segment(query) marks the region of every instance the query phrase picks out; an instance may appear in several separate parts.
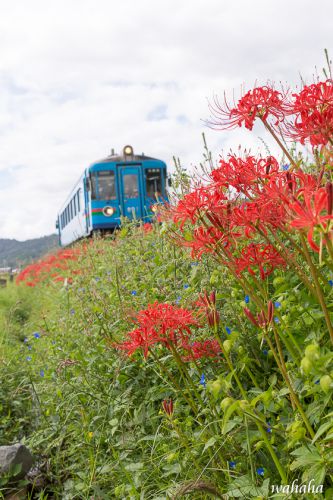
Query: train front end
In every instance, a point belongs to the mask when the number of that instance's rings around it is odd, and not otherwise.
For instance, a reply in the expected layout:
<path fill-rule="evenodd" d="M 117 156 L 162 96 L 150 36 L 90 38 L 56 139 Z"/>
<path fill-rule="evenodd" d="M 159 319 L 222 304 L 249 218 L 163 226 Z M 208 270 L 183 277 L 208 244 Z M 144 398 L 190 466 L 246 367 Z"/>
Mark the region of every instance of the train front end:
<path fill-rule="evenodd" d="M 112 154 L 105 159 L 91 165 L 88 170 L 87 186 L 90 209 L 92 231 L 108 231 L 120 226 L 122 217 L 132 220 L 142 220 L 149 223 L 157 212 L 158 205 L 167 201 L 167 173 L 166 164 L 160 160 L 143 155 L 135 155 L 132 146 L 125 146 L 121 155 Z"/>

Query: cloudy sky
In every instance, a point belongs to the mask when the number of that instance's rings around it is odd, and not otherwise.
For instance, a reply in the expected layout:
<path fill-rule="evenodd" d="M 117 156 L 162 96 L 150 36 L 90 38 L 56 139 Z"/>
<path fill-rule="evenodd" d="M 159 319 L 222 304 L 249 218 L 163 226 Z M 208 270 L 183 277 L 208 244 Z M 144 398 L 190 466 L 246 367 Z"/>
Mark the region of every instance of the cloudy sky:
<path fill-rule="evenodd" d="M 58 209 L 84 168 L 94 161 L 107 156 L 114 147 L 118 153 L 126 143 L 132 144 L 135 151 L 162 159 L 171 165 L 173 155 L 178 156 L 186 168 L 191 169 L 202 160 L 202 131 L 206 132 L 207 140 L 215 158 L 240 144 L 255 151 L 267 138 L 261 129 L 256 129 L 254 135 L 242 130 L 221 133 L 207 129 L 203 121 L 209 117 L 207 102 L 214 94 L 223 95 L 223 91 L 238 93 L 242 83 L 247 89 L 266 80 L 299 83 L 299 73 L 311 83 L 316 66 L 319 73 L 324 63 L 324 47 L 333 55 L 332 27 L 333 3 L 328 0 L 228 0 L 56 0 L 1 0 L 0 7 L 0 238 L 16 238 L 22 240 L 52 233 Z"/>

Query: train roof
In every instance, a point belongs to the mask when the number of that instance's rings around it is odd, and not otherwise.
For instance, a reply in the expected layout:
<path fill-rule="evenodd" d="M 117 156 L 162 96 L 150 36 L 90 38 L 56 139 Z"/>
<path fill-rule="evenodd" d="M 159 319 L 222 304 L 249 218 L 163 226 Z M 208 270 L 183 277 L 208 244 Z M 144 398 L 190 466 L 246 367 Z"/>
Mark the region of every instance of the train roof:
<path fill-rule="evenodd" d="M 118 162 L 130 162 L 147 161 L 151 160 L 156 161 L 161 161 L 159 159 L 147 156 L 143 154 L 141 155 L 134 154 L 130 156 L 126 155 L 114 154 L 102 159 L 97 161 L 92 164 L 93 165 L 97 163 Z"/>

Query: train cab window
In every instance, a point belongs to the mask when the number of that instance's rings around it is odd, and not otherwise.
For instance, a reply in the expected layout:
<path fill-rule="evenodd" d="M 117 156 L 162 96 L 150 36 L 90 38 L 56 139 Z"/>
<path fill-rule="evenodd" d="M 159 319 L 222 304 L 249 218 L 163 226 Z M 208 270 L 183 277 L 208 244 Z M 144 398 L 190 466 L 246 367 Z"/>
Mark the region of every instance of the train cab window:
<path fill-rule="evenodd" d="M 133 199 L 134 198 L 138 198 L 139 194 L 138 183 L 138 178 L 137 174 L 124 174 L 123 177 L 124 191 L 124 195 L 125 197 Z"/>
<path fill-rule="evenodd" d="M 116 194 L 115 179 L 115 173 L 112 171 L 99 171 L 92 174 L 91 178 L 92 182 L 92 193 L 91 195 L 93 200 L 114 200 L 117 198 Z"/>
<path fill-rule="evenodd" d="M 152 198 L 156 198 L 160 196 L 162 196 L 162 180 L 161 169 L 156 168 L 156 169 L 151 168 L 153 169 L 146 169 L 145 173 L 146 175 L 146 193 L 148 197 Z"/>
<path fill-rule="evenodd" d="M 100 171 L 97 173 L 98 177 L 98 200 L 112 200 L 116 199 L 115 180 L 115 175 L 113 171 Z"/>

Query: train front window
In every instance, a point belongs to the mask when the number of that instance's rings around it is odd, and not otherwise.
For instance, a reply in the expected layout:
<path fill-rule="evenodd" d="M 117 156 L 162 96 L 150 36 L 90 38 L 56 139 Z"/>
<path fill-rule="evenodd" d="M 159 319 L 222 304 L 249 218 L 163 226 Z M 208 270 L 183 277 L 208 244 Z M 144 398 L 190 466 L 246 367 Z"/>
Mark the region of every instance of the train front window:
<path fill-rule="evenodd" d="M 92 182 L 92 199 L 97 200 L 116 200 L 115 175 L 113 171 L 99 171 L 92 174 L 91 178 Z"/>
<path fill-rule="evenodd" d="M 124 188 L 124 196 L 131 199 L 136 198 L 138 198 L 139 194 L 138 187 L 138 178 L 137 174 L 126 174 L 123 176 Z"/>
<path fill-rule="evenodd" d="M 161 169 L 155 168 L 157 169 L 151 168 L 153 169 L 146 169 L 146 192 L 148 197 L 153 198 L 157 198 L 161 196 L 162 196 L 162 180 Z"/>

